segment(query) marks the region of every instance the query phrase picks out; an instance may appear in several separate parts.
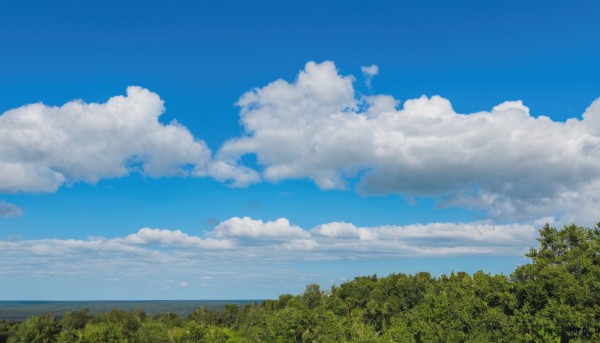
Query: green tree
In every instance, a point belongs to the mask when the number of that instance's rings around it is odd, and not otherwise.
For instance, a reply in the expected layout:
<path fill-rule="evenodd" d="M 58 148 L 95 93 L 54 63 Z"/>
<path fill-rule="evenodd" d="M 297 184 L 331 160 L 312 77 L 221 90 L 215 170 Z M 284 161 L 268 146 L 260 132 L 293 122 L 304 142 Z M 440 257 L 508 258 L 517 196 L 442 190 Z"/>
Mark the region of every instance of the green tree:
<path fill-rule="evenodd" d="M 308 308 L 312 310 L 320 305 L 323 297 L 324 296 L 319 284 L 310 284 L 306 286 L 304 293 L 300 296 L 303 302 Z"/>
<path fill-rule="evenodd" d="M 571 225 L 558 230 L 547 225 L 540 231 L 540 248 L 530 250 L 526 256 L 531 259 L 532 263 L 518 267 L 512 275 L 512 279 L 515 283 L 519 310 L 517 320 L 518 332 L 534 340 L 549 340 L 560 337 L 561 342 L 567 342 L 572 339 L 583 339 L 600 340 L 600 224 L 595 228 L 587 228 Z"/>
<path fill-rule="evenodd" d="M 8 341 L 9 337 L 13 336 L 13 325 L 10 323 L 4 320 L 0 320 L 0 343 L 4 343 Z"/>
<path fill-rule="evenodd" d="M 28 318 L 23 322 L 19 326 L 15 336 L 10 339 L 14 342 L 20 342 L 27 343 L 31 342 L 48 343 L 56 342 L 61 329 L 58 322 L 53 314 L 48 314 L 42 317 L 34 316 Z"/>
<path fill-rule="evenodd" d="M 197 323 L 208 325 L 218 325 L 218 314 L 216 310 L 212 309 L 207 309 L 204 307 L 199 307 L 193 312 L 189 314 L 187 318 L 189 321 L 193 321 Z"/>
<path fill-rule="evenodd" d="M 168 329 L 163 323 L 157 322 L 151 322 L 143 324 L 137 331 L 134 336 L 133 342 L 138 343 L 170 343 L 171 339 L 169 335 Z"/>
<path fill-rule="evenodd" d="M 219 312 L 218 321 L 219 325 L 222 326 L 229 327 L 237 323 L 240 316 L 240 309 L 239 305 L 235 304 L 226 304 L 223 310 Z"/>
<path fill-rule="evenodd" d="M 345 306 L 337 308 L 337 311 L 344 311 L 342 312 L 337 312 L 338 315 L 349 315 L 354 308 L 366 308 L 366 303 L 368 302 L 370 293 L 376 285 L 378 280 L 376 275 L 369 276 L 357 277 L 353 280 L 342 284 L 338 287 L 333 287 L 331 291 L 332 296 L 341 299 Z"/>
<path fill-rule="evenodd" d="M 85 308 L 78 311 L 68 310 L 64 316 L 60 321 L 60 325 L 63 330 L 72 331 L 80 329 L 83 329 L 91 317 L 89 314 L 89 309 Z"/>
<path fill-rule="evenodd" d="M 105 322 L 93 323 L 89 322 L 86 326 L 84 330 L 82 342 L 87 343 L 119 343 L 126 342 L 126 338 L 119 324 Z"/>

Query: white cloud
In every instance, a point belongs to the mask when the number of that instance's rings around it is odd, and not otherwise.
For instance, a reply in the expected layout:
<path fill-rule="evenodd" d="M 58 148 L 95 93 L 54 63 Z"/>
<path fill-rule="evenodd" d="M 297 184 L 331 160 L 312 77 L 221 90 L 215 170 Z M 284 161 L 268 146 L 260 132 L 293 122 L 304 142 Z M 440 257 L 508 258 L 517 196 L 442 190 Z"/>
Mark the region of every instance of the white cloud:
<path fill-rule="evenodd" d="M 0 201 L 0 217 L 18 217 L 23 215 L 23 211 L 20 208 L 13 204 L 2 201 Z"/>
<path fill-rule="evenodd" d="M 231 218 L 200 237 L 177 230 L 143 229 L 129 235 L 113 238 L 10 240 L 0 240 L 0 274 L 12 289 L 7 296 L 16 298 L 20 291 L 13 286 L 20 283 L 27 289 L 43 280 L 44 287 L 55 287 L 58 283 L 75 293 L 63 293 L 69 297 L 77 297 L 78 292 L 70 287 L 78 282 L 87 282 L 105 296 L 114 296 L 127 286 L 131 291 L 127 298 L 135 297 L 141 289 L 182 288 L 189 287 L 192 292 L 214 292 L 209 288 L 215 286 L 214 291 L 246 286 L 250 279 L 257 287 L 282 283 L 270 296 L 274 296 L 315 279 L 315 262 L 327 261 L 346 266 L 345 260 L 363 261 L 374 266 L 381 260 L 397 259 L 398 265 L 388 272 L 405 272 L 419 270 L 409 264 L 402 258 L 468 256 L 522 256 L 530 247 L 535 246 L 536 229 L 529 225 L 499 225 L 488 223 L 435 223 L 423 225 L 360 227 L 350 223 L 326 223 L 307 230 L 291 225 L 288 220 L 262 221 L 249 218 Z M 320 271 L 329 279 L 338 272 L 348 273 L 347 267 L 339 270 Z M 44 288 L 46 295 L 60 290 Z M 451 271 L 429 265 L 437 271 Z M 306 262 L 310 268 L 298 267 Z"/>
<path fill-rule="evenodd" d="M 357 96 L 352 85 L 353 77 L 340 75 L 332 62 L 317 63 L 309 62 L 294 82 L 279 80 L 246 93 L 239 100 L 241 120 L 246 134 L 226 142 L 217 153 L 218 159 L 235 170 L 243 154 L 255 154 L 264 179 L 275 182 L 285 179 L 311 178 L 321 189 L 344 189 L 358 177 L 357 191 L 368 194 L 400 194 L 407 197 L 434 197 L 440 206 L 457 206 L 487 211 L 495 218 L 529 220 L 547 216 L 557 217 L 564 221 L 593 222 L 600 207 L 600 99 L 593 102 L 580 119 L 572 118 L 562 123 L 543 116 L 533 117 L 521 101 L 507 101 L 488 111 L 465 114 L 456 113 L 447 99 L 435 96 L 408 100 L 398 109 L 398 100 L 386 95 Z M 237 183 L 243 185 L 258 179 L 241 178 Z"/>
<path fill-rule="evenodd" d="M 199 172 L 195 174 L 198 176 L 209 176 L 216 180 L 227 184 L 232 187 L 245 187 L 251 184 L 261 182 L 260 174 L 254 170 L 245 166 L 236 163 L 236 161 L 229 161 L 215 160 L 210 163 L 206 172 Z"/>
<path fill-rule="evenodd" d="M 0 115 L 0 192 L 53 192 L 64 183 L 81 181 L 94 183 L 101 179 L 125 176 L 135 169 L 152 177 L 198 175 L 205 174 L 210 158 L 210 152 L 203 142 L 195 139 L 186 128 L 174 121 L 168 124 L 161 124 L 158 119 L 164 111 L 163 102 L 158 95 L 140 87 L 127 87 L 127 96 L 114 96 L 105 103 L 86 103 L 78 100 L 69 102 L 59 107 L 46 106 L 40 103 L 28 105 L 7 111 Z"/>
<path fill-rule="evenodd" d="M 217 225 L 214 230 L 210 232 L 210 236 L 220 239 L 246 239 L 261 240 L 259 239 L 269 240 L 273 239 L 278 240 L 284 240 L 309 237 L 310 235 L 301 228 L 297 226 L 292 226 L 286 218 L 280 218 L 274 221 L 269 221 L 265 222 L 247 217 L 241 218 L 233 217 Z"/>
<path fill-rule="evenodd" d="M 361 71 L 363 74 L 365 78 L 365 82 L 368 88 L 371 88 L 371 83 L 374 76 L 378 75 L 379 71 L 379 69 L 377 65 L 374 64 L 370 66 L 363 66 L 361 67 Z"/>
<path fill-rule="evenodd" d="M 361 240 L 371 240 L 376 239 L 377 235 L 368 229 L 362 228 L 358 228 L 351 224 L 343 222 L 334 222 L 326 224 L 320 225 L 312 229 L 310 232 L 318 236 L 333 238 L 353 238 Z"/>
<path fill-rule="evenodd" d="M 350 223 L 333 222 L 320 225 L 308 230 L 290 224 L 289 220 L 282 218 L 272 221 L 265 221 L 235 217 L 221 223 L 203 237 L 190 235 L 179 230 L 143 229 L 130 235 L 110 239 L 95 237 L 78 239 L 0 240 L 0 271 L 34 271 L 38 273 L 72 273 L 89 271 L 92 264 L 96 269 L 101 262 L 107 264 L 107 268 L 134 268 L 139 272 L 157 265 L 194 265 L 198 264 L 225 265 L 242 261 L 253 261 L 264 264 L 270 261 L 290 261 L 356 259 L 373 259 L 390 257 L 443 256 L 470 255 L 521 255 L 535 243 L 536 229 L 530 225 L 499 225 L 487 223 L 435 223 L 418 225 L 396 226 L 358 227 Z"/>
<path fill-rule="evenodd" d="M 378 74 L 379 70 L 378 66 L 373 64 L 374 65 L 368 66 L 362 66 L 361 69 L 362 73 L 366 76 L 371 77 L 375 76 Z"/>
<path fill-rule="evenodd" d="M 135 233 L 126 236 L 109 239 L 98 237 L 90 237 L 86 239 L 47 239 L 25 240 L 0 240 L 0 273 L 29 273 L 33 275 L 84 275 L 88 273 L 112 275 L 129 274 L 134 273 L 143 274 L 159 266 L 173 266 L 210 261 L 214 256 L 233 248 L 234 244 L 226 240 L 221 240 L 191 236 L 178 230 L 164 230 L 144 228 Z"/>
<path fill-rule="evenodd" d="M 332 222 L 318 226 L 309 231 L 315 244 L 312 250 L 328 251 L 333 254 L 345 254 L 348 258 L 351 253 L 369 256 L 421 256 L 487 254 L 520 254 L 534 244 L 536 233 L 535 227 L 531 225 L 512 224 L 508 225 L 498 225 L 486 223 L 437 223 L 401 226 L 358 227 L 349 223 Z"/>
<path fill-rule="evenodd" d="M 465 114 L 456 113 L 447 99 L 437 96 L 406 100 L 403 105 L 390 95 L 361 96 L 355 93 L 352 75 L 339 75 L 333 62 L 315 63 L 310 61 L 294 82 L 279 80 L 245 93 L 238 101 L 244 134 L 224 143 L 213 159 L 205 144 L 176 122 L 165 124 L 158 121 L 165 108 L 158 95 L 140 87 L 128 87 L 126 96 L 116 96 L 103 103 L 69 102 L 60 107 L 32 104 L 7 111 L 0 115 L 0 192 L 52 192 L 65 183 L 82 182 L 94 183 L 101 179 L 125 176 L 135 171 L 154 177 L 167 176 L 208 176 L 237 188 L 265 180 L 273 182 L 288 179 L 312 179 L 321 189 L 343 189 L 357 182 L 356 190 L 365 194 L 399 194 L 408 198 L 429 197 L 436 199 L 438 206 L 454 206 L 486 211 L 494 218 L 529 221 L 542 217 L 554 217 L 559 222 L 591 223 L 597 219 L 597 210 L 600 206 L 600 99 L 593 102 L 580 119 L 572 118 L 562 123 L 543 116 L 534 117 L 521 101 L 507 101 L 488 111 Z M 241 156 L 255 153 L 259 167 L 258 171 L 243 165 Z M 379 72 L 377 65 L 361 68 L 367 78 Z"/>
<path fill-rule="evenodd" d="M 168 246 L 194 247 L 203 248 L 227 249 L 232 247 L 232 242 L 226 240 L 209 238 L 205 239 L 195 236 L 190 236 L 179 230 L 164 230 L 158 229 L 142 228 L 136 234 L 131 234 L 120 240 L 126 243 L 146 245 L 153 244 Z"/>

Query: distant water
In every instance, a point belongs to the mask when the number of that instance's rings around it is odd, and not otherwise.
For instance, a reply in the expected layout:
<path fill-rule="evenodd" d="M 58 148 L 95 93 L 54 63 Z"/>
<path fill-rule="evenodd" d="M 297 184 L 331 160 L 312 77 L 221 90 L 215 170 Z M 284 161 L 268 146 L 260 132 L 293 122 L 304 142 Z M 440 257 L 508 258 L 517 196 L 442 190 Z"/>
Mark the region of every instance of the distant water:
<path fill-rule="evenodd" d="M 154 300 L 147 301 L 0 301 L 0 320 L 23 320 L 30 316 L 39 316 L 51 313 L 58 317 L 62 317 L 68 310 L 79 310 L 85 308 L 90 309 L 90 314 L 105 313 L 113 309 L 120 309 L 126 311 L 132 311 L 138 309 L 144 310 L 148 316 L 163 312 L 171 312 L 183 317 L 191 313 L 199 307 L 204 307 L 208 309 L 222 309 L 227 304 L 237 304 L 241 306 L 250 303 L 263 301 L 259 300 L 162 300 L 158 301 Z"/>

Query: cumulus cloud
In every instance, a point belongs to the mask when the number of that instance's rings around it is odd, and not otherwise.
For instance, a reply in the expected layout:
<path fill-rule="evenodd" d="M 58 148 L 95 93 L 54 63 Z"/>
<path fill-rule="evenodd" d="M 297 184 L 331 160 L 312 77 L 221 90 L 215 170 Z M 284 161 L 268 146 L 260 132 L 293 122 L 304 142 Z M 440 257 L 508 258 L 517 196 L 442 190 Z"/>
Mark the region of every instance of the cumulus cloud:
<path fill-rule="evenodd" d="M 261 181 L 261 178 L 259 173 L 252 169 L 242 165 L 233 160 L 228 160 L 226 161 L 217 159 L 208 164 L 208 169 L 204 172 L 198 172 L 197 176 L 209 176 L 216 180 L 224 183 L 232 187 L 245 187 L 251 184 L 257 183 Z"/>
<path fill-rule="evenodd" d="M 364 240 L 373 240 L 377 238 L 377 235 L 373 233 L 370 229 L 362 228 L 356 228 L 353 224 L 342 222 L 334 222 L 332 223 L 324 224 L 316 227 L 311 230 L 311 232 L 318 237 L 324 237 L 337 239 L 342 238 Z"/>
<path fill-rule="evenodd" d="M 370 66 L 363 66 L 361 67 L 361 71 L 363 74 L 365 78 L 365 82 L 367 86 L 370 90 L 373 77 L 377 75 L 379 73 L 379 69 L 377 65 L 374 64 Z"/>
<path fill-rule="evenodd" d="M 2 201 L 0 201 L 0 217 L 18 217 L 23 215 L 23 211 L 20 208 L 13 204 Z"/>
<path fill-rule="evenodd" d="M 533 116 L 521 101 L 507 101 L 487 110 L 466 114 L 456 113 L 449 100 L 435 96 L 400 101 L 389 95 L 379 94 L 365 96 L 355 93 L 353 76 L 339 74 L 333 62 L 309 62 L 294 81 L 277 80 L 261 88 L 256 88 L 242 95 L 238 102 L 244 134 L 225 142 L 213 157 L 204 143 L 175 121 L 165 124 L 158 121 L 165 108 L 158 95 L 140 87 L 128 87 L 126 96 L 116 96 L 103 103 L 69 102 L 59 107 L 33 104 L 13 109 L 0 114 L 0 193 L 25 192 L 52 192 L 65 183 L 78 182 L 94 183 L 101 179 L 121 177 L 136 171 L 152 177 L 171 176 L 211 177 L 234 187 L 242 187 L 265 180 L 275 182 L 286 179 L 312 179 L 321 189 L 341 189 L 352 187 L 364 194 L 399 194 L 408 198 L 431 197 L 442 207 L 455 206 L 487 212 L 495 219 L 528 221 L 550 216 L 562 222 L 590 223 L 597 219 L 597 210 L 600 206 L 600 99 L 593 102 L 580 119 L 574 118 L 561 122 L 542 116 Z M 256 154 L 258 171 L 242 164 L 242 157 L 247 154 Z M 376 65 L 361 68 L 368 81 L 380 71 Z M 3 213 L 16 214 L 14 208 L 3 205 Z"/>
<path fill-rule="evenodd" d="M 217 225 L 213 231 L 209 235 L 219 239 L 243 239 L 286 240 L 298 238 L 306 238 L 311 236 L 301 228 L 290 224 L 288 220 L 284 218 L 280 218 L 274 221 L 269 221 L 265 222 L 247 217 L 241 218 L 233 217 Z"/>
<path fill-rule="evenodd" d="M 232 242 L 226 240 L 206 238 L 206 240 L 196 236 L 191 236 L 179 230 L 164 230 L 158 229 L 142 228 L 137 233 L 131 234 L 122 239 L 117 239 L 117 241 L 127 243 L 145 245 L 155 244 L 159 245 L 168 246 L 194 247 L 199 248 L 207 248 L 226 249 L 232 247 Z"/>
<path fill-rule="evenodd" d="M 235 171 L 244 154 L 255 154 L 264 179 L 275 182 L 285 179 L 312 179 L 321 189 L 344 189 L 358 179 L 357 191 L 367 194 L 399 194 L 410 198 L 433 197 L 439 206 L 457 206 L 486 211 L 494 218 L 528 220 L 546 216 L 556 217 L 566 221 L 590 222 L 597 219 L 597 210 L 600 206 L 600 99 L 593 102 L 580 119 L 574 118 L 561 122 L 542 116 L 532 116 L 528 108 L 520 101 L 506 101 L 490 110 L 467 114 L 456 113 L 449 100 L 436 96 L 406 100 L 401 107 L 398 100 L 388 95 L 359 96 L 354 92 L 352 76 L 339 74 L 333 62 L 314 63 L 310 61 L 294 82 L 279 80 L 245 93 L 238 102 L 244 135 L 226 142 L 217 153 L 218 159 Z M 236 184 L 243 185 L 257 180 L 241 177 Z M 376 68 L 365 68 L 367 74 L 374 75 Z"/>
<path fill-rule="evenodd" d="M 195 139 L 189 131 L 175 121 L 165 124 L 159 122 L 159 117 L 164 111 L 163 102 L 158 95 L 140 87 L 127 87 L 127 96 L 114 96 L 105 103 L 85 103 L 79 100 L 69 102 L 59 107 L 47 106 L 41 103 L 28 105 L 7 111 L 0 115 L 0 192 L 52 192 L 66 182 L 79 182 L 95 183 L 101 179 L 123 177 L 135 169 L 151 177 L 172 176 L 206 175 L 211 153 L 202 141 Z"/>

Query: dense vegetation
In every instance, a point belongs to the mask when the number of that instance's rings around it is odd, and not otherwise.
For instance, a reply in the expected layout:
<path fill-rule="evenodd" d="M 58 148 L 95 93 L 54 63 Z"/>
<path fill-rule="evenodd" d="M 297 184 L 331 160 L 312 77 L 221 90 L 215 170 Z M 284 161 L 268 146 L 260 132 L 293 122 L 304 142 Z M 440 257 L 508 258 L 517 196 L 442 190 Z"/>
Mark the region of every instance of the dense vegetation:
<path fill-rule="evenodd" d="M 600 224 L 595 228 L 584 228 L 573 225 L 557 230 L 547 225 L 540 231 L 540 246 L 527 254 L 532 263 L 518 267 L 510 277 L 479 272 L 472 275 L 460 272 L 433 278 L 428 272 L 414 275 L 396 274 L 381 278 L 374 276 L 360 277 L 324 292 L 318 285 L 308 285 L 304 293 L 298 296 L 282 295 L 277 299 L 241 306 L 228 304 L 222 311 L 199 308 L 185 319 L 166 312 L 149 318 L 143 311 L 112 310 L 108 313 L 90 316 L 87 310 L 69 311 L 60 321 L 52 315 L 30 317 L 22 322 L 0 321 L 0 342 L 307 342 L 600 342 Z"/>

